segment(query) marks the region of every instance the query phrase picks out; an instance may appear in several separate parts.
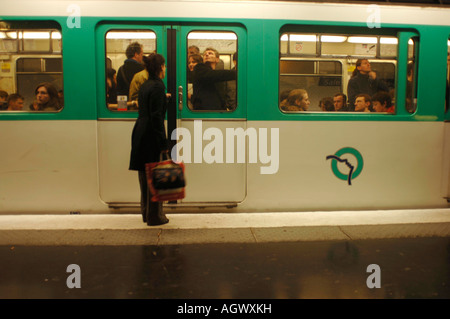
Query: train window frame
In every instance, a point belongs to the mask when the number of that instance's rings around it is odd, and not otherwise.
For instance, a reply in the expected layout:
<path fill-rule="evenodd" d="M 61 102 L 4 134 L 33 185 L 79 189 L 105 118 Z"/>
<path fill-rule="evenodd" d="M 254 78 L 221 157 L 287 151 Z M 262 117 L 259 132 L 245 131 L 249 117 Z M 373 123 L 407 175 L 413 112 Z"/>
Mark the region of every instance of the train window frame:
<path fill-rule="evenodd" d="M 445 107 L 444 112 L 447 116 L 447 118 L 449 117 L 450 113 L 449 108 L 450 110 L 450 34 L 447 40 L 447 65 L 446 80 L 446 84 L 445 103 Z"/>
<path fill-rule="evenodd" d="M 190 112 L 195 113 L 235 113 L 239 108 L 239 91 L 238 93 L 239 74 L 237 66 L 237 60 L 238 59 L 240 42 L 238 33 L 231 30 L 214 30 L 202 29 L 200 30 L 194 29 L 189 31 L 186 35 L 185 41 L 187 50 L 186 67 L 186 76 L 183 80 L 187 94 L 186 105 Z M 203 56 L 208 48 L 213 48 L 217 50 L 220 56 L 219 59 L 225 65 L 226 64 L 223 58 L 229 59 L 229 68 L 223 70 L 236 70 L 236 80 L 223 81 L 219 81 L 220 83 L 224 82 L 225 92 L 225 101 L 227 98 L 227 93 L 231 91 L 234 96 L 230 99 L 236 103 L 234 107 L 225 106 L 227 107 L 224 109 L 195 109 L 191 101 L 191 97 L 193 94 L 193 83 L 194 82 L 189 82 L 189 48 L 193 46 L 199 47 L 199 55 Z M 189 40 L 214 40 L 216 41 L 235 40 L 235 48 L 234 53 L 221 54 L 217 48 L 209 44 L 207 45 L 194 44 Z M 213 34 L 232 34 L 234 38 L 226 38 L 221 39 L 220 36 L 214 39 Z M 189 36 L 194 33 L 201 34 L 205 34 L 205 38 L 190 39 Z M 234 85 L 230 84 L 231 81 L 235 81 Z M 230 90 L 228 90 L 228 85 L 230 85 Z M 203 52 L 200 48 L 204 48 Z M 233 56 L 237 59 L 233 60 Z"/>
<path fill-rule="evenodd" d="M 8 95 L 8 100 L 0 106 L 1 114 L 18 114 L 60 113 L 64 108 L 64 79 L 62 41 L 62 33 L 60 25 L 54 21 L 0 21 L 0 48 L 10 47 L 10 49 L 0 50 L 0 56 L 10 56 L 2 61 L 2 77 L 0 77 L 0 83 Z M 45 103 L 43 110 L 36 100 L 36 92 L 40 87 L 45 87 L 45 91 L 50 92 L 50 104 Z M 20 64 L 32 59 L 36 61 L 39 67 L 31 69 L 21 68 Z M 47 61 L 58 60 L 56 69 L 46 71 Z M 12 110 L 8 108 L 10 102 Z M 8 46 L 4 45 L 7 40 Z M 15 103 L 22 100 L 19 104 Z"/>
<path fill-rule="evenodd" d="M 413 36 L 408 39 L 408 43 L 406 79 L 405 109 L 409 114 L 414 114 L 417 110 L 417 93 L 418 71 L 418 62 L 419 64 L 418 58 L 419 54 L 418 53 L 420 42 L 419 36 Z M 409 81 L 410 73 L 412 71 L 411 79 Z M 412 68 L 409 66 L 412 65 Z"/>
<path fill-rule="evenodd" d="M 289 88 L 283 87 L 283 83 L 282 62 L 290 58 L 299 61 L 309 59 L 318 62 L 326 60 L 330 60 L 336 62 L 341 62 L 342 66 L 340 90 L 331 95 L 326 95 L 332 99 L 339 94 L 344 94 L 348 97 L 348 92 L 347 83 L 350 77 L 346 79 L 344 68 L 352 65 L 352 60 L 361 59 L 366 59 L 370 62 L 387 63 L 394 65 L 393 79 L 389 78 L 392 89 L 386 88 L 390 91 L 394 90 L 394 95 L 390 92 L 391 100 L 394 103 L 397 89 L 396 87 L 398 68 L 398 55 L 399 41 L 398 34 L 392 31 L 388 32 L 384 31 L 382 33 L 374 35 L 367 35 L 361 30 L 350 30 L 347 32 L 341 32 L 337 31 L 336 33 L 322 32 L 321 28 L 317 26 L 317 32 L 301 32 L 302 27 L 295 26 L 291 26 L 281 30 L 279 37 L 279 75 L 278 80 L 279 86 L 278 99 L 279 111 L 285 114 L 341 114 L 348 113 L 361 115 L 367 113 L 371 115 L 380 114 L 392 115 L 396 114 L 396 109 L 392 113 L 392 109 L 385 112 L 355 112 L 350 105 L 347 112 L 337 111 L 328 111 L 323 107 L 322 102 L 325 98 L 317 99 L 316 95 L 318 90 L 313 89 L 313 95 L 307 91 L 311 106 L 305 109 L 299 106 L 295 107 L 289 107 L 281 101 Z M 322 40 L 326 37 L 330 37 L 326 41 L 337 42 L 344 42 L 353 37 L 364 40 L 369 38 L 376 43 L 376 47 L 372 50 L 371 54 L 352 54 L 349 52 L 339 52 L 335 53 L 328 51 L 324 53 L 324 44 Z M 291 54 L 292 47 L 301 52 L 302 48 L 300 41 L 294 45 L 291 41 L 292 35 L 297 35 L 299 40 L 303 36 L 305 36 L 304 40 L 312 42 L 315 38 L 315 51 L 313 54 L 310 50 L 304 54 L 297 52 Z M 310 84 L 306 89 L 307 89 L 311 88 Z M 364 49 L 364 44 L 360 46 Z M 290 90 L 295 89 L 291 86 Z M 345 58 L 345 65 L 343 62 Z"/>
<path fill-rule="evenodd" d="M 146 37 L 135 37 L 135 35 L 131 36 L 133 34 L 144 33 L 153 34 L 155 38 L 147 38 L 147 39 L 154 39 L 154 44 L 151 45 L 151 49 L 147 50 L 145 45 L 141 43 L 143 50 L 143 55 L 147 55 L 153 52 L 157 52 L 158 44 L 158 32 L 150 28 L 137 28 L 133 29 L 129 28 L 115 28 L 117 27 L 106 30 L 104 37 L 104 54 L 105 76 L 105 106 L 108 111 L 114 113 L 138 113 L 138 106 L 137 99 L 132 100 L 128 92 L 127 98 L 120 97 L 121 102 L 119 104 L 119 95 L 116 94 L 117 98 L 116 103 L 108 103 L 108 64 L 112 64 L 112 60 L 108 55 L 108 34 L 114 33 L 121 33 L 130 35 L 128 38 L 115 38 L 129 41 L 128 45 L 134 42 L 138 42 Z M 116 69 L 112 68 L 115 72 L 114 76 L 116 77 L 120 69 L 124 65 L 124 61 L 128 59 L 125 54 L 126 49 L 125 47 L 121 53 L 115 53 L 125 55 L 125 59 Z M 143 64 L 143 70 L 139 71 L 140 72 L 146 69 Z M 117 94 L 117 83 L 115 89 Z M 132 83 L 133 79 L 129 84 L 129 87 Z"/>

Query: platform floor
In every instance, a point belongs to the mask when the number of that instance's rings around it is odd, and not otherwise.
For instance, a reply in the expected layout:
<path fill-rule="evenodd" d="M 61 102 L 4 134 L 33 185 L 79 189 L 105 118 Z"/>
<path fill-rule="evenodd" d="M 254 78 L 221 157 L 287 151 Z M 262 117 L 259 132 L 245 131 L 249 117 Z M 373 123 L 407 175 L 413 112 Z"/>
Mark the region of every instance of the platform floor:
<path fill-rule="evenodd" d="M 424 209 L 419 210 L 316 212 L 284 213 L 227 213 L 205 214 L 166 214 L 171 221 L 166 225 L 150 227 L 143 223 L 140 214 L 76 215 L 0 215 L 0 245 L 163 245 L 217 243 L 250 243 L 308 241 L 335 240 L 353 240 L 391 238 L 444 237 L 450 236 L 450 209 Z"/>
<path fill-rule="evenodd" d="M 181 311 L 196 305 L 206 305 L 211 312 L 208 317 L 223 317 L 223 305 L 256 303 L 270 306 L 273 317 L 280 318 L 304 309 L 305 303 L 274 303 L 273 299 L 410 299 L 450 299 L 450 209 L 424 210 L 233 214 L 168 214 L 171 223 L 161 226 L 150 227 L 144 224 L 139 214 L 117 215 L 0 215 L 0 299 L 146 299 L 143 306 L 175 316 Z M 377 265 L 379 287 L 369 287 L 368 281 L 373 283 L 371 265 Z M 79 266 L 78 279 L 74 278 L 70 265 Z M 80 287 L 69 286 L 79 280 Z M 111 312 L 116 313 L 117 307 L 111 307 Z"/>

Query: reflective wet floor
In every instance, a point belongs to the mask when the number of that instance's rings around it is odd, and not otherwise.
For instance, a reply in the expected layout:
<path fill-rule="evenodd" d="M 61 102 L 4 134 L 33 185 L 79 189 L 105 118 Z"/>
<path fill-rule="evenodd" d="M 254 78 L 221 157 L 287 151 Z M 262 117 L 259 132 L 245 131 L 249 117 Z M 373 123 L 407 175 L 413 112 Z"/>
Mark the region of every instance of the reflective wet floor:
<path fill-rule="evenodd" d="M 0 246 L 0 298 L 70 298 L 106 298 L 139 299 L 143 298 L 186 299 L 290 299 L 329 298 L 348 299 L 365 298 L 388 299 L 409 298 L 450 299 L 450 238 L 410 238 L 406 239 L 380 239 L 372 240 L 300 242 L 252 244 L 214 244 L 151 246 L 67 246 L 63 247 L 37 246 Z M 76 265 L 68 270 L 69 265 Z"/>

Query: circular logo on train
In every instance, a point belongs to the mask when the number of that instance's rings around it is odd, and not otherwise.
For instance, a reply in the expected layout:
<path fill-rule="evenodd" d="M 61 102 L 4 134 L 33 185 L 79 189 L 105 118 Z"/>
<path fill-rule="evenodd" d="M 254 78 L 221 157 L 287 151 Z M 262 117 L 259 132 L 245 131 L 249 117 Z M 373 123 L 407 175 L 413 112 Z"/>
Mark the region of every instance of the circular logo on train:
<path fill-rule="evenodd" d="M 337 178 L 347 181 L 348 185 L 352 185 L 352 179 L 356 178 L 361 174 L 364 164 L 363 158 L 360 152 L 353 148 L 349 147 L 345 147 L 337 151 L 334 155 L 330 155 L 326 157 L 326 161 L 331 159 L 331 167 L 332 171 Z M 338 165 L 338 163 L 342 163 L 344 165 Z"/>

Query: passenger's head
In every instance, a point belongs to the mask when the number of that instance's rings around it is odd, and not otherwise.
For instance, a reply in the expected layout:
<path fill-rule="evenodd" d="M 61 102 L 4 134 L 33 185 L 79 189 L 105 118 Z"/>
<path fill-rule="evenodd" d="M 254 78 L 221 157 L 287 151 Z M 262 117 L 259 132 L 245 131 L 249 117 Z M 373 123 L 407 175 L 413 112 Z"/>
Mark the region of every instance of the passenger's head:
<path fill-rule="evenodd" d="M 188 56 L 195 54 L 200 54 L 200 50 L 197 46 L 193 45 L 191 45 L 190 47 L 189 45 L 188 52 Z"/>
<path fill-rule="evenodd" d="M 35 96 L 38 104 L 42 106 L 57 106 L 59 105 L 58 100 L 58 94 L 57 90 L 51 83 L 45 82 L 38 85 L 35 90 Z"/>
<path fill-rule="evenodd" d="M 367 73 L 371 72 L 371 67 L 370 62 L 366 59 L 359 59 L 356 61 L 356 65 L 355 69 L 352 74 L 352 77 L 356 76 L 358 73 L 365 74 L 369 74 Z"/>
<path fill-rule="evenodd" d="M 145 67 L 149 74 L 150 79 L 151 78 L 159 78 L 163 79 L 165 76 L 166 67 L 165 64 L 165 60 L 163 56 L 159 54 L 155 53 L 153 53 L 148 56 L 144 58 Z"/>
<path fill-rule="evenodd" d="M 339 111 L 345 107 L 347 103 L 347 98 L 345 94 L 341 93 L 338 93 L 334 95 L 333 100 L 335 111 Z"/>
<path fill-rule="evenodd" d="M 8 110 L 22 110 L 24 105 L 24 99 L 21 95 L 17 94 L 10 94 L 8 98 Z"/>
<path fill-rule="evenodd" d="M 360 94 L 356 96 L 355 103 L 355 111 L 360 112 L 366 112 L 370 111 L 371 101 L 371 99 L 369 95 L 365 94 Z"/>
<path fill-rule="evenodd" d="M 387 112 L 387 108 L 388 110 L 392 105 L 391 98 L 389 94 L 385 92 L 378 92 L 371 98 L 373 109 L 377 112 Z"/>
<path fill-rule="evenodd" d="M 319 106 L 320 107 L 322 111 L 335 111 L 333 100 L 331 97 L 327 97 L 325 98 L 324 98 L 320 101 Z"/>
<path fill-rule="evenodd" d="M 188 59 L 188 66 L 190 71 L 193 71 L 195 66 L 199 63 L 203 63 L 203 59 L 201 55 L 197 54 L 192 54 L 194 55 L 190 55 Z"/>
<path fill-rule="evenodd" d="M 220 54 L 219 53 L 216 49 L 210 47 L 206 49 L 203 54 L 203 59 L 204 63 L 207 63 L 212 64 L 215 66 L 219 61 Z"/>
<path fill-rule="evenodd" d="M 140 43 L 136 42 L 132 42 L 134 43 L 129 44 L 127 48 L 125 53 L 128 59 L 134 59 L 139 62 L 142 63 L 143 63 L 143 47 Z"/>
<path fill-rule="evenodd" d="M 286 100 L 287 100 L 287 105 L 296 106 L 301 110 L 299 111 L 307 111 L 309 107 L 310 103 L 308 95 L 306 90 L 300 89 L 295 89 L 291 91 L 290 92 Z"/>
<path fill-rule="evenodd" d="M 0 102 L 2 102 L 6 101 L 8 97 L 8 93 L 6 91 L 0 90 Z"/>

